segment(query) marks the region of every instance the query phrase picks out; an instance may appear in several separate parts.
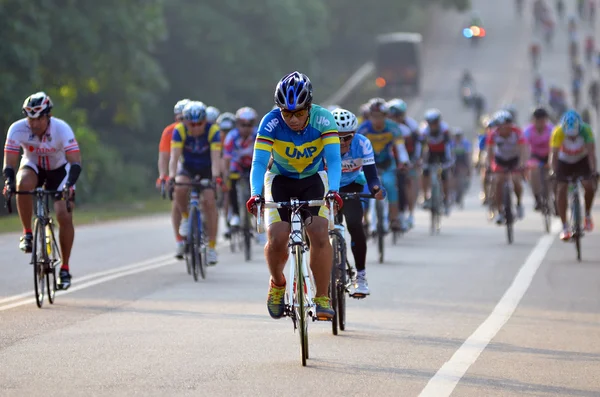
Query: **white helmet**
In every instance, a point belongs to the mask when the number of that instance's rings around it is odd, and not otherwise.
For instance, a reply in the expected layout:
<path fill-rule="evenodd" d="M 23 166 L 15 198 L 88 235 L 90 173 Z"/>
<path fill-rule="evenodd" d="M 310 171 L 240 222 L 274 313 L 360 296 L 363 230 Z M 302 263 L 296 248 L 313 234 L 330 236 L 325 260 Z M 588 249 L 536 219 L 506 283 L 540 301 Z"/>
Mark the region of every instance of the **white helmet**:
<path fill-rule="evenodd" d="M 339 108 L 332 111 L 332 114 L 336 122 L 338 128 L 338 132 L 340 133 L 355 132 L 358 127 L 358 121 L 355 115 L 351 112 L 345 109 Z"/>
<path fill-rule="evenodd" d="M 220 114 L 220 110 L 213 106 L 210 106 L 206 108 L 206 113 L 207 121 L 210 123 L 215 123 Z"/>
<path fill-rule="evenodd" d="M 235 115 L 229 112 L 224 112 L 218 117 L 217 122 L 218 125 L 221 130 L 230 130 L 234 128 L 235 126 Z"/>
<path fill-rule="evenodd" d="M 236 112 L 235 116 L 236 120 L 242 120 L 253 121 L 257 119 L 258 117 L 257 113 L 253 108 L 249 107 L 243 107 L 239 109 Z"/>
<path fill-rule="evenodd" d="M 53 108 L 53 103 L 49 96 L 44 92 L 38 92 L 25 99 L 22 106 L 22 111 L 24 115 L 30 118 L 38 118 L 43 115 L 50 114 Z"/>
<path fill-rule="evenodd" d="M 190 99 L 186 99 L 188 98 L 180 100 L 174 105 L 174 115 L 181 115 L 183 111 L 183 109 L 190 101 Z"/>

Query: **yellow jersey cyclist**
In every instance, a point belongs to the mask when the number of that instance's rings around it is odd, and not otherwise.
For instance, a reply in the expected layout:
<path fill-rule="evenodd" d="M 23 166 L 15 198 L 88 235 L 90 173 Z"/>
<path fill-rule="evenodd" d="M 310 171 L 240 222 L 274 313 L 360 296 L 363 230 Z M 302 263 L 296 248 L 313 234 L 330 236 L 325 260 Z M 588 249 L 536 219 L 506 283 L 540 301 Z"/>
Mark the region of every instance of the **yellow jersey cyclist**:
<path fill-rule="evenodd" d="M 257 132 L 256 124 L 258 117 L 257 113 L 253 108 L 247 107 L 242 107 L 236 111 L 235 118 L 235 128 L 228 134 L 223 146 L 224 169 L 224 180 L 230 183 L 230 187 L 228 199 L 231 210 L 231 218 L 229 218 L 229 225 L 233 227 L 240 227 L 240 212 L 238 198 L 237 182 L 242 178 L 249 181 L 249 176 L 252 163 L 252 159 Z"/>
<path fill-rule="evenodd" d="M 560 124 L 553 130 L 550 142 L 551 150 L 551 165 L 557 181 L 557 201 L 559 215 L 563 224 L 563 230 L 559 237 L 564 241 L 568 241 L 571 237 L 566 215 L 567 207 L 567 178 L 580 176 L 585 178 L 582 183 L 584 189 L 585 213 L 584 230 L 593 231 L 593 221 L 591 215 L 591 211 L 597 186 L 596 182 L 597 170 L 597 160 L 595 154 L 595 141 L 591 127 L 583 122 L 579 114 L 573 110 L 568 110 L 563 117 Z"/>
<path fill-rule="evenodd" d="M 358 123 L 356 116 L 350 111 L 339 108 L 331 112 L 336 122 L 340 140 L 340 147 L 342 159 L 342 172 L 340 186 L 340 192 L 359 193 L 363 192 L 366 184 L 371 193 L 375 195 L 376 199 L 382 200 L 384 195 L 378 175 L 372 146 L 369 140 L 364 135 L 356 134 Z M 347 228 L 351 238 L 351 247 L 355 262 L 357 274 L 352 294 L 365 296 L 370 294 L 366 276 L 366 259 L 367 247 L 365 231 L 362 224 L 363 208 L 361 200 L 351 199 L 344 201 L 343 210 L 337 214 L 341 221 L 342 214 L 345 217 Z"/>
<path fill-rule="evenodd" d="M 3 173 L 5 180 L 5 194 L 11 191 L 31 191 L 46 184 L 46 189 L 67 192 L 67 200 L 75 201 L 75 184 L 81 172 L 81 157 L 78 143 L 70 126 L 64 121 L 52 116 L 53 103 L 49 96 L 42 92 L 37 92 L 23 102 L 22 111 L 26 117 L 13 123 L 9 128 L 4 149 Z M 69 269 L 69 262 L 74 239 L 74 230 L 72 212 L 67 211 L 66 201 L 57 196 L 54 200 L 54 209 L 59 226 L 59 239 L 62 261 L 58 284 L 58 289 L 68 289 L 71 284 L 71 275 Z M 21 239 L 20 249 L 27 253 L 31 253 L 33 244 L 32 229 L 33 195 L 17 195 L 16 199 L 19 216 L 25 233 Z M 16 172 L 21 147 L 23 152 L 19 168 Z"/>
<path fill-rule="evenodd" d="M 380 98 L 374 98 L 369 101 L 369 119 L 361 124 L 358 128 L 357 133 L 366 136 L 371 143 L 374 151 L 376 166 L 386 192 L 389 205 L 389 220 L 391 228 L 395 230 L 400 230 L 401 226 L 399 216 L 397 180 L 397 169 L 402 164 L 408 163 L 409 159 L 404 143 L 402 133 L 397 124 L 388 118 L 388 108 L 384 99 Z M 375 222 L 371 222 L 371 231 L 375 230 Z"/>
<path fill-rule="evenodd" d="M 274 97 L 277 108 L 266 114 L 260 123 L 254 150 L 250 179 L 251 183 L 251 196 L 246 205 L 249 212 L 256 213 L 256 203 L 262 201 L 263 187 L 265 201 L 287 201 L 294 197 L 303 200 L 312 200 L 324 197 L 334 199 L 340 209 L 343 203 L 338 193 L 341 175 L 341 159 L 339 139 L 335 120 L 329 111 L 313 103 L 312 84 L 306 75 L 296 71 L 283 77 L 276 86 Z M 310 240 L 310 265 L 316 284 L 316 314 L 318 318 L 332 318 L 335 313 L 331 306 L 328 294 L 332 262 L 332 250 L 328 234 L 328 206 L 307 208 L 302 215 L 305 220 L 310 218 L 305 228 Z M 267 301 L 267 307 L 271 317 L 277 319 L 283 317 L 285 306 L 284 300 L 286 281 L 283 271 L 288 257 L 288 241 L 290 230 L 290 218 L 288 210 L 266 209 L 267 239 L 265 254 L 271 277 Z M 267 167 L 272 154 L 273 161 L 269 172 Z M 325 160 L 327 164 L 327 172 L 323 172 Z"/>
<path fill-rule="evenodd" d="M 169 166 L 169 175 L 170 189 L 174 189 L 174 198 L 182 214 L 182 219 L 179 234 L 185 238 L 189 233 L 188 204 L 189 186 L 173 186 L 174 182 L 189 183 L 194 178 L 198 176 L 202 179 L 218 179 L 221 173 L 221 147 L 219 127 L 206 121 L 206 106 L 202 102 L 192 101 L 183 108 L 183 121 L 174 128 Z M 217 263 L 216 242 L 218 215 L 216 205 L 215 190 L 207 189 L 202 192 L 201 200 L 203 207 L 203 215 L 209 242 L 207 253 L 207 263 L 213 265 Z M 181 240 L 177 247 L 178 252 L 185 243 Z"/>

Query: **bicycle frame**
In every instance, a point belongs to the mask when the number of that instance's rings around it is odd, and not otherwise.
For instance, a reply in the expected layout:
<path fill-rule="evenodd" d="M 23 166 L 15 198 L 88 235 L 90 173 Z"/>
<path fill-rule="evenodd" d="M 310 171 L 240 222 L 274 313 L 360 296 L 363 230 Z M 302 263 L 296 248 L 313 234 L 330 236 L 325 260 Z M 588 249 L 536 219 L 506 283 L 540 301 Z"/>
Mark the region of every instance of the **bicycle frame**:
<path fill-rule="evenodd" d="M 296 322 L 294 309 L 300 310 L 300 302 L 294 304 L 294 289 L 296 276 L 303 278 L 306 289 L 304 308 L 308 309 L 308 314 L 315 320 L 315 315 L 311 279 L 307 264 L 306 256 L 302 255 L 300 268 L 296 270 L 296 255 L 301 254 L 308 251 L 308 247 L 304 239 L 304 229 L 300 209 L 304 206 L 312 207 L 321 206 L 329 204 L 329 230 L 334 229 L 334 224 L 333 203 L 325 200 L 317 200 L 301 201 L 293 197 L 289 202 L 264 202 L 264 204 L 257 204 L 257 228 L 259 233 L 263 232 L 261 208 L 274 208 L 278 209 L 285 208 L 291 210 L 291 228 L 288 246 L 290 248 L 291 254 L 288 259 L 289 273 L 289 279 L 295 282 L 288 282 L 287 289 L 287 294 L 286 315 L 293 317 L 294 323 Z"/>

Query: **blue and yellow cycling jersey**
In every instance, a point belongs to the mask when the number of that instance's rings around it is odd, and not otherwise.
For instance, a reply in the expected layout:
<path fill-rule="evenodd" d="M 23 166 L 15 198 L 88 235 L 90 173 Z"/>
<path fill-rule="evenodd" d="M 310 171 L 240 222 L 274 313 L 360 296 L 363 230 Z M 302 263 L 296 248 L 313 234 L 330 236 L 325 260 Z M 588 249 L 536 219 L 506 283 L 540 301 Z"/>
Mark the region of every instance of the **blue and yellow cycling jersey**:
<path fill-rule="evenodd" d="M 251 174 L 252 195 L 261 194 L 264 183 L 264 176 L 267 164 L 272 154 L 273 162 L 270 172 L 290 178 L 301 179 L 311 176 L 324 169 L 324 159 L 327 163 L 327 172 L 330 190 L 338 190 L 341 176 L 341 160 L 339 140 L 335 119 L 329 111 L 317 105 L 311 105 L 308 123 L 304 130 L 297 132 L 289 128 L 282 117 L 280 109 L 276 108 L 265 115 L 260 123 L 254 149 L 253 160 Z"/>
<path fill-rule="evenodd" d="M 357 135 L 354 136 L 349 149 L 346 153 L 342 155 L 342 173 L 340 186 L 346 186 L 354 182 L 363 185 L 367 182 L 363 171 L 363 166 L 373 165 L 375 164 L 373 148 L 370 141 L 363 135 Z"/>
<path fill-rule="evenodd" d="M 362 123 L 357 130 L 357 134 L 363 135 L 367 137 L 371 143 L 373 148 L 375 161 L 376 165 L 380 168 L 388 169 L 396 166 L 396 162 L 391 148 L 396 144 L 402 144 L 403 142 L 402 132 L 396 123 L 388 119 L 386 119 L 383 130 L 377 132 L 373 127 L 372 122 L 368 120 Z"/>
<path fill-rule="evenodd" d="M 171 144 L 171 148 L 182 148 L 182 154 L 179 161 L 191 169 L 199 169 L 211 166 L 211 150 L 221 150 L 220 132 L 218 125 L 207 123 L 203 134 L 199 136 L 195 137 L 189 135 L 186 126 L 182 123 L 178 123 L 174 129 Z"/>

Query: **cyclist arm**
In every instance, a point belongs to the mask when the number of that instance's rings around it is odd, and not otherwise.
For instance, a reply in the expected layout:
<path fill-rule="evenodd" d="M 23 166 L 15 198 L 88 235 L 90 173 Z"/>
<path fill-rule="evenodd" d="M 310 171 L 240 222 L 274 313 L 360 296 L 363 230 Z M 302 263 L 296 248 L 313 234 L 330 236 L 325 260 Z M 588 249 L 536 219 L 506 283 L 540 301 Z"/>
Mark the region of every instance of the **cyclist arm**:
<path fill-rule="evenodd" d="M 323 142 L 324 157 L 327 165 L 327 174 L 329 185 L 329 191 L 339 191 L 342 171 L 342 163 L 339 139 L 337 129 L 325 131 L 320 135 Z M 330 121 L 330 125 L 336 125 L 332 115 L 330 114 L 331 119 Z"/>
<path fill-rule="evenodd" d="M 18 166 L 20 150 L 20 143 L 15 139 L 14 134 L 11 127 L 8 132 L 4 148 L 3 173 L 4 178 L 10 183 L 14 184 L 16 180 L 16 170 Z"/>
<path fill-rule="evenodd" d="M 395 138 L 394 141 L 394 145 L 395 153 L 397 157 L 398 166 L 409 162 L 409 156 L 405 146 L 403 132 L 401 128 L 397 126 L 393 128 L 393 133 Z"/>
<path fill-rule="evenodd" d="M 494 151 L 495 145 L 493 135 L 494 137 L 494 135 L 493 131 L 487 134 L 486 141 L 487 152 L 486 165 L 488 167 L 490 167 L 494 158 Z"/>
<path fill-rule="evenodd" d="M 222 148 L 220 136 L 220 131 L 218 125 L 214 124 L 210 127 L 209 131 L 210 153 L 212 166 L 211 166 L 213 178 L 219 178 L 222 174 L 222 154 L 221 150 Z"/>
<path fill-rule="evenodd" d="M 172 128 L 167 127 L 163 131 L 159 144 L 158 161 L 158 166 L 159 178 L 164 179 L 169 173 L 169 161 L 171 141 L 173 132 Z"/>
<path fill-rule="evenodd" d="M 556 173 L 558 165 L 558 154 L 564 138 L 564 135 L 562 134 L 562 130 L 560 126 L 555 127 L 551 135 L 550 144 L 551 151 L 550 154 L 550 162 L 553 172 Z"/>
<path fill-rule="evenodd" d="M 251 196 L 263 195 L 264 179 L 271 157 L 272 148 L 275 140 L 274 127 L 268 125 L 270 121 L 274 119 L 274 117 L 267 114 L 261 121 L 258 129 L 257 136 L 255 141 L 252 159 L 252 164 L 250 172 L 250 180 Z"/>
<path fill-rule="evenodd" d="M 178 129 L 174 129 L 171 142 L 170 148 L 169 167 L 169 171 L 168 175 L 171 180 L 176 177 L 178 163 L 183 151 L 184 144 L 182 135 Z"/>
<path fill-rule="evenodd" d="M 595 147 L 595 141 L 593 133 L 588 124 L 584 128 L 584 138 L 588 155 L 588 160 L 591 172 L 596 174 L 597 170 L 597 163 Z"/>
<path fill-rule="evenodd" d="M 65 155 L 66 160 L 70 165 L 67 177 L 67 185 L 74 186 L 81 172 L 81 158 L 79 146 L 72 129 L 65 123 L 64 132 L 62 135 L 62 145 Z"/>

